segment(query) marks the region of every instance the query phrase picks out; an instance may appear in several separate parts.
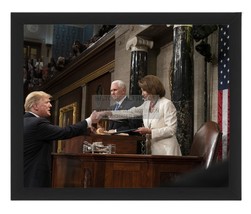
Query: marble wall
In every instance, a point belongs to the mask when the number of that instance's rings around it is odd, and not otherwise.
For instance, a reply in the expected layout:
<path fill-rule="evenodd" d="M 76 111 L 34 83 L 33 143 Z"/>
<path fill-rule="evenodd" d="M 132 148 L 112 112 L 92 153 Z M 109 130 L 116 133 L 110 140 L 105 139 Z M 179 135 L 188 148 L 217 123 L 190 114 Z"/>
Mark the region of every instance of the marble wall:
<path fill-rule="evenodd" d="M 217 122 L 217 78 L 218 80 L 217 71 L 217 51 L 218 43 L 217 36 L 218 34 L 216 30 L 215 32 L 208 36 L 208 42 L 211 46 L 211 50 L 214 62 L 210 63 L 205 62 L 204 57 L 194 50 L 194 113 L 193 111 L 194 119 L 193 131 L 195 133 L 205 120 L 212 120 Z M 127 90 L 129 90 L 130 74 L 131 52 L 125 48 L 129 39 L 136 36 L 150 26 L 132 25 L 123 25 L 121 26 L 117 26 L 115 53 L 115 68 L 112 74 L 112 80 L 120 79 L 126 82 L 127 86 Z M 157 48 L 154 46 L 148 52 L 148 73 L 156 75 L 162 79 L 166 92 L 166 97 L 170 99 L 171 98 L 170 89 L 171 91 L 170 82 L 171 65 L 173 54 L 173 43 L 169 42 Z M 205 69 L 207 74 L 208 102 L 207 109 L 208 107 L 207 118 L 205 118 L 204 109 L 205 109 L 204 102 L 204 92 L 205 84 L 204 80 L 205 74 Z M 194 41 L 194 48 L 197 43 Z M 155 43 L 159 41 L 152 41 Z"/>

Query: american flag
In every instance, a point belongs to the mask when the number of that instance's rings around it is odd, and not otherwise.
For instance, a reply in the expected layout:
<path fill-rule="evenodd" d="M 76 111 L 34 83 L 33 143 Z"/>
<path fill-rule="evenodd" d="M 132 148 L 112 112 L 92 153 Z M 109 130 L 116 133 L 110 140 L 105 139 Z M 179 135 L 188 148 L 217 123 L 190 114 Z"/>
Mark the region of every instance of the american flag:
<path fill-rule="evenodd" d="M 229 150 L 230 125 L 230 91 L 229 87 L 230 83 L 229 78 L 230 72 L 230 68 L 229 63 L 230 65 L 229 48 L 229 25 L 225 25 L 223 26 L 219 26 L 219 39 L 218 62 L 218 122 L 220 126 L 222 133 L 222 142 L 221 142 L 219 151 L 218 158 L 223 160 L 227 159 Z"/>

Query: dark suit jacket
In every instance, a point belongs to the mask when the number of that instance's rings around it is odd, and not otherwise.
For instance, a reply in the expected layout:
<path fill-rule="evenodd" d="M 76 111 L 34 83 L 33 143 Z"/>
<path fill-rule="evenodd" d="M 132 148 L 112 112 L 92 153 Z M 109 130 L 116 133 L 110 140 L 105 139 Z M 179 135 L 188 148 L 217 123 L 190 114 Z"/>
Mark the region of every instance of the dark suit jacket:
<path fill-rule="evenodd" d="M 68 126 L 64 128 L 57 126 L 51 124 L 47 119 L 43 118 L 36 118 L 33 114 L 29 113 L 25 113 L 24 116 L 24 187 L 51 187 L 51 153 L 52 141 L 55 140 L 65 139 L 84 134 L 87 130 L 87 123 L 85 120 L 73 125 Z"/>
<path fill-rule="evenodd" d="M 139 118 L 133 119 L 126 119 L 115 121 L 111 121 L 110 120 L 108 129 L 117 129 L 117 131 L 129 130 L 130 129 L 135 129 L 142 126 L 143 120 L 142 122 L 142 117 Z M 119 107 L 118 111 L 119 110 L 127 110 L 131 108 L 136 106 L 136 108 L 139 104 L 132 100 L 131 100 L 127 97 L 126 97 Z M 129 133 L 130 135 L 134 135 L 138 133 L 130 132 Z M 113 110 L 115 109 L 115 105 L 114 104 L 111 108 L 111 110 Z"/>

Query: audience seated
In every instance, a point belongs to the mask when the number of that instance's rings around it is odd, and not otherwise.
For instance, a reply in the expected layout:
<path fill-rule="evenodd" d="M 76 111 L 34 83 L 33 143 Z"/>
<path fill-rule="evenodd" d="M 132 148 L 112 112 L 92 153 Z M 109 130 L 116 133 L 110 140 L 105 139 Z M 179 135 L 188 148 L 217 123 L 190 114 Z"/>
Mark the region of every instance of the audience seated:
<path fill-rule="evenodd" d="M 54 58 L 51 58 L 50 62 L 46 65 L 43 64 L 42 60 L 38 59 L 25 59 L 24 65 L 23 68 L 23 81 L 24 89 L 27 90 L 31 90 L 34 88 L 41 86 L 43 83 L 48 81 L 59 73 L 63 71 L 68 63 L 74 61 L 76 57 L 77 57 L 83 52 L 91 46 L 103 36 L 108 32 L 116 26 L 114 25 L 103 25 L 99 31 L 97 35 L 95 35 L 89 40 L 82 43 L 76 39 L 73 43 L 72 48 L 72 53 L 68 56 L 59 56 L 56 62 Z"/>
<path fill-rule="evenodd" d="M 75 41 L 74 42 L 72 46 L 73 56 L 76 57 L 80 55 L 86 48 L 87 50 L 87 46 L 86 45 L 81 43 L 81 42 L 77 40 Z"/>

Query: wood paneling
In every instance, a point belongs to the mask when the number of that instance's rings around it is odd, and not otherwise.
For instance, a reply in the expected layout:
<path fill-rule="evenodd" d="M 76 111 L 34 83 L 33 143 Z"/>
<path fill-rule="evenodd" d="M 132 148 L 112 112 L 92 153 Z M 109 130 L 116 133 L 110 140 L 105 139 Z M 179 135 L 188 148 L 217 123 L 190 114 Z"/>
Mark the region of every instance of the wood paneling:
<path fill-rule="evenodd" d="M 76 122 L 80 121 L 81 119 L 81 111 L 82 89 L 81 87 L 80 87 L 62 96 L 58 99 L 58 111 L 62 108 L 71 104 L 75 103 L 75 102 L 77 103 L 76 114 Z M 57 119 L 57 124 L 59 124 L 59 122 Z M 59 119 L 59 118 L 60 117 L 56 118 Z M 59 111 L 58 114 L 59 116 Z"/>
<path fill-rule="evenodd" d="M 54 187 L 80 187 L 84 188 L 93 187 L 118 188 L 147 188 L 168 186 L 173 181 L 180 175 L 202 165 L 202 158 L 194 156 L 170 156 L 148 155 L 122 154 L 52 154 L 53 158 L 52 183 Z"/>
<path fill-rule="evenodd" d="M 109 72 L 97 78 L 92 81 L 87 83 L 86 88 L 86 100 L 88 100 L 88 102 L 86 102 L 86 107 L 85 105 L 86 111 L 86 117 L 90 115 L 93 110 L 103 110 L 106 109 L 106 111 L 109 107 L 109 103 L 101 103 L 98 105 L 96 105 L 95 101 L 93 98 L 93 94 L 95 96 L 99 95 L 100 96 L 106 95 L 107 96 L 111 95 L 110 94 L 111 75 L 111 73 Z M 99 107 L 94 109 L 94 105 L 95 106 Z"/>

